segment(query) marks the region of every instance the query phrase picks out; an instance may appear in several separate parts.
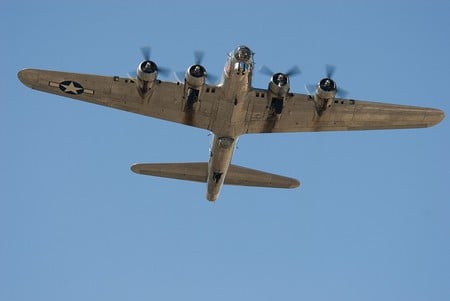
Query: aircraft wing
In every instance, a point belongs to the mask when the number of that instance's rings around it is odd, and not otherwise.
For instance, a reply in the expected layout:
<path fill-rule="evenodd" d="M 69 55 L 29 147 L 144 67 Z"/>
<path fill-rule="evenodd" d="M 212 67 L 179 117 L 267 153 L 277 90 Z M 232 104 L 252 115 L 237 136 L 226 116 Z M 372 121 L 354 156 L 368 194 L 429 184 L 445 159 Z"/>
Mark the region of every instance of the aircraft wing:
<path fill-rule="evenodd" d="M 313 97 L 302 94 L 289 94 L 283 102 L 281 114 L 274 114 L 272 108 L 273 104 L 267 95 L 267 91 L 254 89 L 248 95 L 248 105 L 245 120 L 242 125 L 244 133 L 302 132 L 410 128 L 429 127 L 435 125 L 444 118 L 444 113 L 436 109 L 378 103 L 348 99 L 336 99 L 323 113 L 318 115 Z M 184 84 L 180 83 L 157 81 L 152 89 L 151 97 L 142 98 L 138 92 L 134 80 L 115 76 L 103 76 L 42 70 L 32 69 L 26 69 L 19 72 L 18 76 L 23 83 L 31 88 L 54 94 L 152 117 L 205 129 L 211 130 L 212 119 L 218 104 L 218 94 L 221 88 L 205 89 L 215 93 L 203 93 L 198 107 L 194 112 L 185 109 Z"/>
<path fill-rule="evenodd" d="M 52 71 L 32 69 L 26 69 L 19 72 L 18 76 L 21 81 L 30 88 L 54 94 L 126 111 L 201 128 L 208 129 L 210 124 L 211 114 L 215 99 L 212 93 L 204 93 L 202 97 L 201 106 L 195 113 L 185 111 L 184 88 L 184 84 L 180 83 L 166 82 L 157 80 L 153 89 L 151 97 L 143 98 L 139 94 L 133 79 L 125 78 L 120 78 L 116 76 L 103 76 Z"/>
<path fill-rule="evenodd" d="M 249 94 L 249 106 L 247 116 L 247 124 L 246 133 L 305 132 L 328 131 L 371 130 L 416 128 L 429 127 L 438 123 L 444 118 L 444 114 L 441 110 L 411 106 L 397 105 L 347 99 L 336 99 L 319 115 L 313 96 L 301 94 L 289 94 L 282 104 L 281 114 L 275 114 L 271 109 L 278 105 L 278 110 L 281 103 L 275 104 L 266 97 L 261 97 L 265 91 L 255 90 Z"/>

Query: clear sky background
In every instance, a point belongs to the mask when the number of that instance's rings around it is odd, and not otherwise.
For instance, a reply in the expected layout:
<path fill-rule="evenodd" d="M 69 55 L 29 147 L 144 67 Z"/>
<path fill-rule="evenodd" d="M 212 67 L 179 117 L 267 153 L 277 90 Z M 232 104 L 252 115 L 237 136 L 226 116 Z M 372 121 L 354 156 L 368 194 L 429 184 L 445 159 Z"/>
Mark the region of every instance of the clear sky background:
<path fill-rule="evenodd" d="M 153 58 L 158 64 L 182 72 L 192 63 L 194 50 L 205 50 L 204 64 L 209 72 L 220 76 L 228 52 L 240 44 L 248 45 L 255 53 L 256 68 L 264 64 L 276 71 L 285 71 L 297 63 L 303 72 L 291 81 L 292 92 L 304 92 L 304 84 L 314 83 L 324 76 L 326 63 L 337 65 L 336 82 L 350 92 L 350 98 L 441 108 L 450 117 L 450 1 L 251 1 L 102 1 L 1 1 L 0 6 L 0 99 L 0 301 L 196 300 L 450 300 L 450 124 L 448 118 L 431 129 L 354 132 L 248 135 L 240 138 L 232 163 L 298 178 L 303 185 L 294 191 L 225 186 L 216 204 L 205 201 L 206 185 L 137 175 L 128 169 L 135 162 L 207 161 L 210 137 L 206 131 L 34 91 L 19 83 L 16 72 L 25 67 L 98 74 L 126 76 L 142 59 L 139 48 L 150 44 Z M 253 86 L 267 88 L 268 76 L 255 73 Z"/>

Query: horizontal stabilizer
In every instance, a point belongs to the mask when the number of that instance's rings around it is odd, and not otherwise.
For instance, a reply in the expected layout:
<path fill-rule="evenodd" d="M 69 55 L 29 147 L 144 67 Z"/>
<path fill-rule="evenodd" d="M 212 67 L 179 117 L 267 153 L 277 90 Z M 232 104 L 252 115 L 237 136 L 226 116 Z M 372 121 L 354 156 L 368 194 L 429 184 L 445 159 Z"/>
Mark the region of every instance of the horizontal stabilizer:
<path fill-rule="evenodd" d="M 139 174 L 161 177 L 170 178 L 200 182 L 207 182 L 208 174 L 208 163 L 162 163 L 140 164 L 136 164 L 131 167 L 132 171 Z M 234 165 L 230 165 L 223 184 L 234 185 L 278 188 L 295 188 L 300 185 L 299 181 L 295 179 L 265 172 Z"/>
<path fill-rule="evenodd" d="M 256 170 L 243 167 L 235 165 L 230 165 L 225 179 L 224 184 L 246 186 L 270 187 L 273 188 L 297 188 L 300 184 L 298 180 L 291 178 Z"/>
<path fill-rule="evenodd" d="M 208 174 L 208 163 L 145 163 L 143 164 L 134 164 L 131 168 L 132 171 L 139 174 L 153 176 L 183 180 L 193 181 L 200 182 L 206 182 Z"/>

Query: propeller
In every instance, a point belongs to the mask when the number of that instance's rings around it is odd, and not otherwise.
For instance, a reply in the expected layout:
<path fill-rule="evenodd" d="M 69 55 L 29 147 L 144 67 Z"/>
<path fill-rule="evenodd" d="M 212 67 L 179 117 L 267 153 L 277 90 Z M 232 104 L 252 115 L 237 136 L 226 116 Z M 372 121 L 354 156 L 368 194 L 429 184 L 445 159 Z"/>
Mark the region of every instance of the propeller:
<path fill-rule="evenodd" d="M 259 71 L 264 74 L 269 75 L 271 78 L 271 82 L 280 87 L 284 87 L 284 86 L 288 85 L 289 79 L 289 77 L 297 75 L 301 73 L 300 68 L 296 65 L 292 67 L 285 73 L 274 73 L 271 69 L 264 65 L 263 64 L 259 70 Z"/>
<path fill-rule="evenodd" d="M 140 48 L 142 55 L 142 56 L 144 60 L 141 64 L 144 62 L 152 62 L 151 59 L 151 47 L 147 46 Z M 164 67 L 156 66 L 156 68 L 159 74 L 166 77 L 169 75 L 170 71 L 170 69 Z M 135 71 L 131 71 L 133 72 L 129 72 L 128 75 L 131 78 L 136 78 L 137 76 L 137 72 Z M 150 64 L 146 64 L 149 65 L 150 67 Z"/>
<path fill-rule="evenodd" d="M 151 47 L 147 46 L 143 47 L 140 48 L 140 49 L 143 57 L 145 61 L 149 61 L 151 56 Z"/>
<path fill-rule="evenodd" d="M 205 53 L 206 52 L 197 50 L 195 51 L 194 52 L 194 61 L 196 65 L 201 65 L 203 61 L 205 54 Z"/>
<path fill-rule="evenodd" d="M 331 89 L 335 87 L 336 91 L 336 96 L 340 98 L 344 98 L 345 96 L 349 94 L 349 92 L 341 88 L 338 88 L 334 80 L 332 79 L 336 70 L 336 68 L 334 65 L 326 64 L 325 67 L 326 78 L 320 80 L 319 84 L 324 84 L 325 86 L 321 88 L 330 89 Z M 308 95 L 314 95 L 317 85 L 311 84 L 305 84 L 305 90 L 307 91 Z"/>
<path fill-rule="evenodd" d="M 331 79 L 333 76 L 336 70 L 336 67 L 333 65 L 327 64 L 325 65 L 326 73 L 326 77 Z"/>
<path fill-rule="evenodd" d="M 300 68 L 296 65 L 292 66 L 287 72 L 283 73 L 280 73 L 288 77 L 299 75 L 301 72 Z M 270 68 L 265 65 L 262 65 L 259 70 L 260 73 L 267 75 L 272 77 L 272 76 L 276 74 L 276 73 L 271 70 Z"/>
<path fill-rule="evenodd" d="M 197 50 L 195 51 L 194 52 L 194 66 L 197 65 L 202 67 L 203 69 L 202 63 L 205 55 L 204 51 Z M 217 82 L 218 77 L 207 72 L 205 72 L 206 82 L 211 83 Z M 177 81 L 179 82 L 183 82 L 184 80 L 185 72 L 175 72 L 174 74 Z"/>
<path fill-rule="evenodd" d="M 285 75 L 289 77 L 296 76 L 300 74 L 301 74 L 301 72 L 300 68 L 296 65 L 295 65 L 289 69 L 285 74 Z"/>
<path fill-rule="evenodd" d="M 272 76 L 274 73 L 270 68 L 265 65 L 262 65 L 259 70 L 260 73 L 270 76 Z"/>
<path fill-rule="evenodd" d="M 304 87 L 308 95 L 311 96 L 315 94 L 315 90 L 317 86 L 318 85 L 312 84 L 305 84 Z"/>

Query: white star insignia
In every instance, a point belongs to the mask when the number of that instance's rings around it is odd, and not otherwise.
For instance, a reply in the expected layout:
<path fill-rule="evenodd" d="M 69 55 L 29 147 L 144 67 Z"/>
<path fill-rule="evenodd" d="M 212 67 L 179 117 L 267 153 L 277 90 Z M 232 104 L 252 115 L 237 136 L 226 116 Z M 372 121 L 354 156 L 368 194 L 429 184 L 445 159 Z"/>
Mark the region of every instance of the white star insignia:
<path fill-rule="evenodd" d="M 62 85 L 65 89 L 65 91 L 63 92 L 69 93 L 78 94 L 81 89 L 82 91 L 82 88 L 79 88 L 75 86 L 73 82 L 69 82 L 71 83 L 68 85 Z"/>

